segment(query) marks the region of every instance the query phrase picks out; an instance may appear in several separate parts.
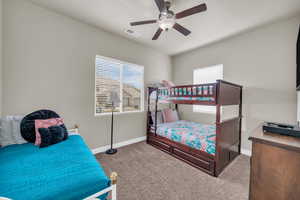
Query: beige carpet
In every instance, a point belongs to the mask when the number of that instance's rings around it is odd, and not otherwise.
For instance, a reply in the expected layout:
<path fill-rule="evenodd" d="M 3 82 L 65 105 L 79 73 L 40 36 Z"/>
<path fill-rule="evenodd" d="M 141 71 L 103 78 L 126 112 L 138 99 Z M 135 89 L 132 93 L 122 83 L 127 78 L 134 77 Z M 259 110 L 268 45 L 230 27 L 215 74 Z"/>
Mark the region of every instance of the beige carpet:
<path fill-rule="evenodd" d="M 226 168 L 224 172 L 217 178 L 212 177 L 165 153 L 143 142 L 124 147 L 119 149 L 118 153 L 112 156 L 101 154 L 96 156 L 108 174 L 115 170 L 119 175 L 117 187 L 118 200 L 247 200 L 249 188 L 249 157 L 244 156 L 240 156 Z"/>

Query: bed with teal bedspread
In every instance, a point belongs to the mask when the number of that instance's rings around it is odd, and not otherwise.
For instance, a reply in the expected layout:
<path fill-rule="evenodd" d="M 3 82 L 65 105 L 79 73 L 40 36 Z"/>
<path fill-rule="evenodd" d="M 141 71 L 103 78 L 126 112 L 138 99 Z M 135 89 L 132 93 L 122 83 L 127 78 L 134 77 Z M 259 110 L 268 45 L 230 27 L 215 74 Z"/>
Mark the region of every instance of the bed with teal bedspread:
<path fill-rule="evenodd" d="M 20 145 L 11 145 L 0 149 L 0 197 L 5 197 L 17 200 L 46 200 L 50 199 L 61 200 L 67 200 L 68 199 L 77 200 L 85 198 L 102 190 L 110 186 L 110 181 L 100 165 L 82 139 L 80 135 L 74 135 L 69 137 L 66 141 L 56 144 L 46 148 L 40 148 L 28 143 Z M 104 195 L 99 199 L 104 200 L 107 195 Z"/>
<path fill-rule="evenodd" d="M 216 149 L 215 141 L 216 139 L 216 125 L 203 124 L 184 120 L 181 120 L 173 122 L 158 124 L 157 127 L 157 134 L 161 136 L 165 137 L 173 141 L 181 143 L 193 148 L 200 150 L 212 155 L 215 155 Z M 151 129 L 154 130 L 154 128 Z"/>

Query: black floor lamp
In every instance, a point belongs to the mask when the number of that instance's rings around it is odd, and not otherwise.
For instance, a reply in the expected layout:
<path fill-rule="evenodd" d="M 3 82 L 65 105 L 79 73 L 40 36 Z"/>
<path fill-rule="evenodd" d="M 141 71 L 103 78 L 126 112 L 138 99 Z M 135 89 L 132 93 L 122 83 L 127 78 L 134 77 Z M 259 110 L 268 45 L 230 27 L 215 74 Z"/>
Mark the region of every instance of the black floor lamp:
<path fill-rule="evenodd" d="M 106 154 L 110 154 L 111 155 L 117 153 L 117 149 L 114 149 L 113 146 L 113 134 L 114 118 L 114 114 L 115 106 L 119 104 L 120 103 L 120 99 L 118 93 L 116 92 L 110 92 L 110 97 L 109 95 L 108 103 L 111 103 L 112 107 L 111 120 L 111 143 L 110 150 L 109 148 L 106 152 Z"/>

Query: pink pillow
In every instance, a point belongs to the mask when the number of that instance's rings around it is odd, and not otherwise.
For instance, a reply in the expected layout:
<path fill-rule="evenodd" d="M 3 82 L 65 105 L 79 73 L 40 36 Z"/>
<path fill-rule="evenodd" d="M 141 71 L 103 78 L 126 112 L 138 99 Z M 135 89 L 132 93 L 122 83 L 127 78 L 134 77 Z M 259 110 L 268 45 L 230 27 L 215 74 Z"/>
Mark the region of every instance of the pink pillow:
<path fill-rule="evenodd" d="M 172 82 L 167 80 L 162 80 L 161 82 L 164 87 L 173 87 L 176 85 Z"/>
<path fill-rule="evenodd" d="M 41 142 L 41 138 L 40 134 L 38 130 L 40 128 L 48 128 L 52 126 L 59 126 L 64 124 L 63 119 L 61 118 L 50 118 L 52 119 L 40 120 L 35 120 L 35 129 L 36 137 L 35 144 L 36 146 L 40 146 Z"/>
<path fill-rule="evenodd" d="M 170 109 L 164 109 L 162 113 L 163 113 L 164 123 L 165 121 L 165 123 L 178 121 L 179 119 L 177 111 Z"/>

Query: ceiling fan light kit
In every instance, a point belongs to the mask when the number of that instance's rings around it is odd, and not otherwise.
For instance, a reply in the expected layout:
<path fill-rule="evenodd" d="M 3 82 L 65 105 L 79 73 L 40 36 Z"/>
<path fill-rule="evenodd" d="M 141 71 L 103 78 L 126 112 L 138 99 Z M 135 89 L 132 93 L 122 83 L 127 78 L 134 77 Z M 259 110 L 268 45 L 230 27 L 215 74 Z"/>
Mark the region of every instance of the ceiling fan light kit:
<path fill-rule="evenodd" d="M 172 11 L 170 9 L 171 5 L 170 1 L 159 0 L 155 0 L 155 2 L 158 8 L 160 13 L 158 19 L 159 20 L 150 20 L 134 22 L 130 23 L 131 26 L 143 25 L 148 24 L 158 23 L 159 27 L 157 31 L 153 37 L 152 40 L 157 40 L 162 32 L 164 31 L 168 31 L 169 29 L 173 28 L 182 34 L 186 36 L 187 36 L 192 32 L 190 31 L 179 24 L 177 23 L 177 19 L 179 19 L 202 12 L 206 11 L 208 9 L 207 8 L 206 4 L 201 4 L 192 8 L 183 11 L 176 14 Z"/>
<path fill-rule="evenodd" d="M 175 15 L 171 13 L 165 12 L 163 13 L 161 13 L 159 17 L 158 23 L 160 28 L 164 30 L 167 30 L 173 28 L 173 26 L 174 26 L 176 22 Z M 171 10 L 170 12 L 172 12 Z"/>

